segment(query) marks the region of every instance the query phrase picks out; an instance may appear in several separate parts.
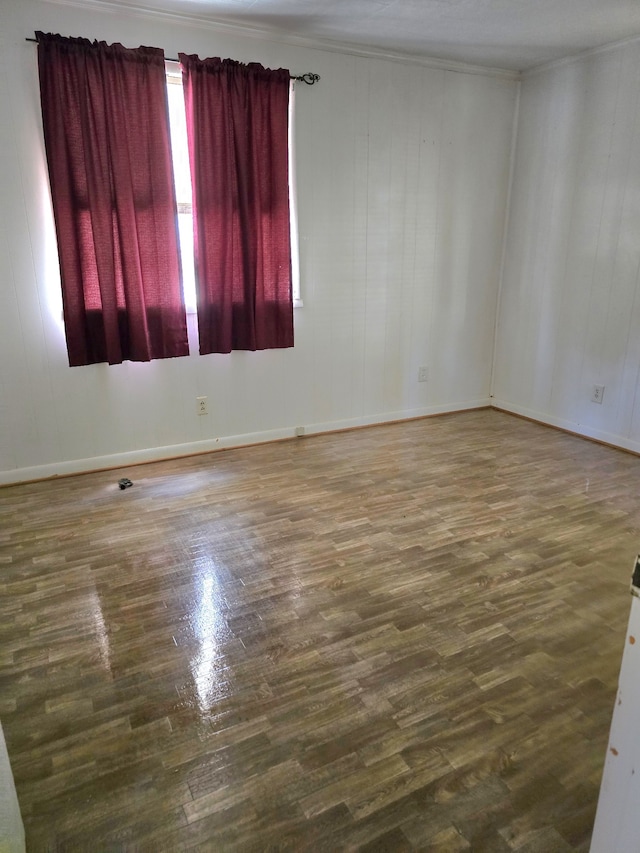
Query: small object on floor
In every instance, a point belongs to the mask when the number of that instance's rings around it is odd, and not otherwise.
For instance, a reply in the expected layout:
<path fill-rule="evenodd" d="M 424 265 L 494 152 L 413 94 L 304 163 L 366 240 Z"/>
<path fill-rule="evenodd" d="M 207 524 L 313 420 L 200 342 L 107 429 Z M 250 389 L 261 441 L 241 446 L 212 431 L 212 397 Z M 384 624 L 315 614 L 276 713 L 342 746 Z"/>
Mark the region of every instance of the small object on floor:
<path fill-rule="evenodd" d="M 127 478 L 123 478 L 118 481 L 119 489 L 123 490 L 133 485 L 132 481 Z"/>

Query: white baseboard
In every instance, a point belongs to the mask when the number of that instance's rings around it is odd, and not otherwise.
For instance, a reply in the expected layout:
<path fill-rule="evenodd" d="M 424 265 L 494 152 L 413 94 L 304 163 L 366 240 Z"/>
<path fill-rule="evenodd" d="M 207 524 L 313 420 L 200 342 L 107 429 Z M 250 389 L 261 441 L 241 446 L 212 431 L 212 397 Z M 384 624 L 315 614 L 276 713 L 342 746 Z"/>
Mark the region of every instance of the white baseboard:
<path fill-rule="evenodd" d="M 556 417 L 508 402 L 502 401 L 497 398 L 493 398 L 490 405 L 497 409 L 529 419 L 546 425 L 555 427 L 570 433 L 621 449 L 640 454 L 640 442 L 631 440 L 624 436 L 593 428 L 586 424 Z"/>
<path fill-rule="evenodd" d="M 250 445 L 295 438 L 297 426 L 302 426 L 306 436 L 406 420 L 491 406 L 489 397 L 453 404 L 446 404 L 396 412 L 383 413 L 356 418 L 311 424 L 301 424 L 279 429 L 221 437 L 195 442 L 139 450 L 95 457 L 70 460 L 0 471 L 0 485 L 47 479 L 92 471 L 123 468 L 143 463 Z"/>

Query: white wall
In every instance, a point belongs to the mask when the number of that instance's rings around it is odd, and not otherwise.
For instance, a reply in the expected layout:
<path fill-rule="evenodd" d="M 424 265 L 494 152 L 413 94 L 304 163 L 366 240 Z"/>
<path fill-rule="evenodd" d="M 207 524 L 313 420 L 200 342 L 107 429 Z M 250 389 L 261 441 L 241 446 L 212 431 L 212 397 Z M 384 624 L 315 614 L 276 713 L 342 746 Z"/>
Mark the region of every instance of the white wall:
<path fill-rule="evenodd" d="M 497 337 L 493 394 L 496 405 L 640 452 L 640 279 L 640 42 L 635 41 L 528 75 L 522 80 L 516 156 Z M 606 385 L 602 406 L 590 401 L 593 384 Z"/>
<path fill-rule="evenodd" d="M 32 0 L 5 0 L 0 8 L 0 378 L 0 483 L 240 442 L 292 435 L 296 425 L 321 430 L 488 403 L 512 124 L 517 84 L 513 79 L 441 70 L 410 63 L 343 54 L 222 31 L 150 15 L 135 16 Z M 183 51 L 317 72 L 323 78 L 314 88 L 298 88 L 296 126 L 303 307 L 295 312 L 296 345 L 293 350 L 201 356 L 142 364 L 68 368 L 59 311 L 59 281 L 42 141 L 35 46 L 24 41 L 35 29 L 164 48 L 168 57 Z M 208 395 L 210 415 L 196 417 L 195 397 Z M 417 383 L 418 365 L 429 365 L 429 383 Z"/>

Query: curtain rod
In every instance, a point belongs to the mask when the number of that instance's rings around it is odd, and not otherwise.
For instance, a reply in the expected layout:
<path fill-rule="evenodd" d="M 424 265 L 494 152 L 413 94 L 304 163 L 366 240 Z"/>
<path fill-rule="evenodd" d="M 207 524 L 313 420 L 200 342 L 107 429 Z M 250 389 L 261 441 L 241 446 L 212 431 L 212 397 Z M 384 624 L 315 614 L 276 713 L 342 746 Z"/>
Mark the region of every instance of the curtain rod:
<path fill-rule="evenodd" d="M 308 85 L 313 85 L 320 80 L 320 76 L 316 73 L 308 72 L 299 76 L 290 75 L 290 79 L 301 82 L 303 82 Z M 38 44 L 38 39 L 34 38 L 30 38 L 26 37 L 25 41 Z M 177 58 L 165 57 L 165 61 L 180 62 Z"/>

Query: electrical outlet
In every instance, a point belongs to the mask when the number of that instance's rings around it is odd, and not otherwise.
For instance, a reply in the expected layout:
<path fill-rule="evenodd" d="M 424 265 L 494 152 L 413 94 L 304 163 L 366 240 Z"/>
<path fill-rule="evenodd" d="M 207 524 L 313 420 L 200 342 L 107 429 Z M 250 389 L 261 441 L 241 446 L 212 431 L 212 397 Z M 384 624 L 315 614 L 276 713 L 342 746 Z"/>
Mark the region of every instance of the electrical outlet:
<path fill-rule="evenodd" d="M 605 387 L 604 385 L 594 385 L 592 390 L 591 401 L 595 403 L 602 404 Z"/>
<path fill-rule="evenodd" d="M 207 396 L 201 396 L 196 398 L 197 408 L 197 415 L 207 415 L 208 413 Z"/>
<path fill-rule="evenodd" d="M 418 368 L 418 382 L 427 382 L 429 373 L 428 366 L 423 365 Z"/>

